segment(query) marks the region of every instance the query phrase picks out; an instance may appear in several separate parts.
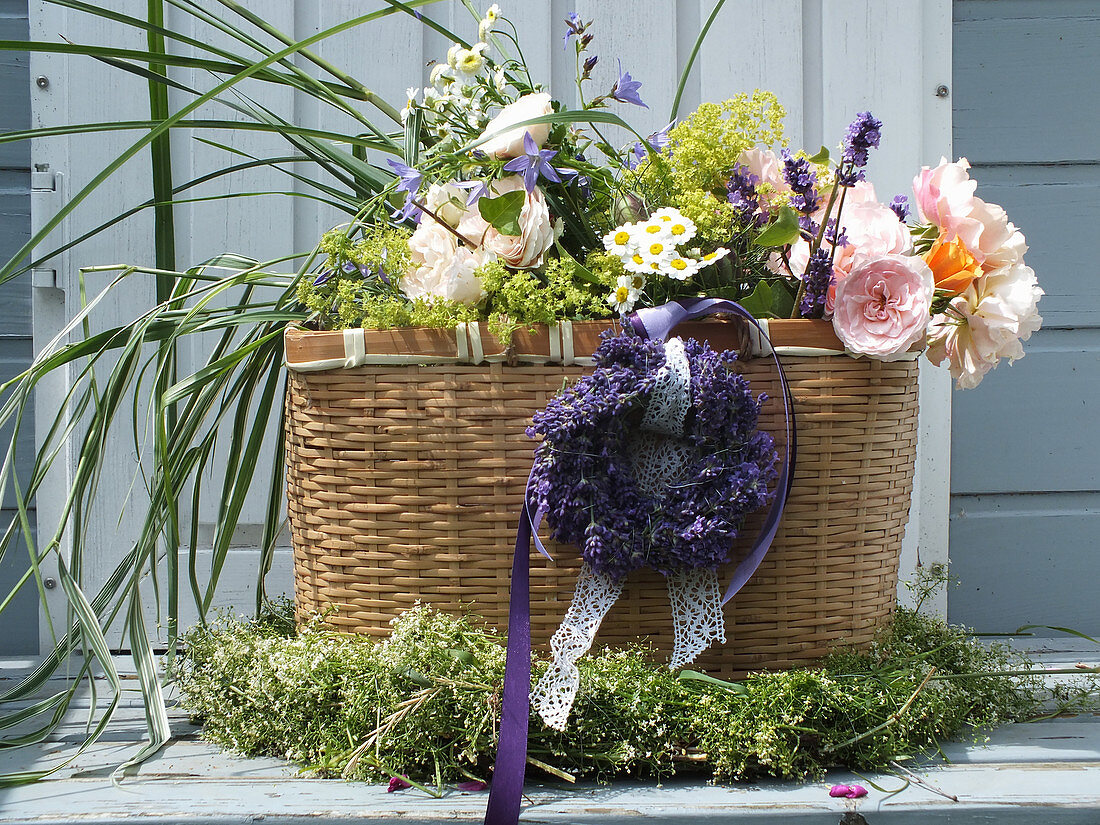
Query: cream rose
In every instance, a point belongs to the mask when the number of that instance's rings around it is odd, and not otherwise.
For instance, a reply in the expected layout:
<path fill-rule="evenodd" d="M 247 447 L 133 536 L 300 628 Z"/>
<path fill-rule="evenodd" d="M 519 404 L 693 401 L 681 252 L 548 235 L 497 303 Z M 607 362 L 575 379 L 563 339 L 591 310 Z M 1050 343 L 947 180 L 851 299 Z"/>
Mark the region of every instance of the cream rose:
<path fill-rule="evenodd" d="M 456 227 L 467 213 L 467 208 L 465 204 L 466 192 L 449 182 L 442 184 L 432 184 L 427 191 L 425 198 L 425 205 L 450 226 Z M 433 220 L 430 216 L 423 220 Z"/>
<path fill-rule="evenodd" d="M 483 296 L 481 284 L 473 271 L 494 257 L 488 250 L 473 250 L 458 242 L 453 233 L 433 219 L 426 216 L 407 242 L 412 264 L 401 280 L 400 288 L 409 298 L 441 298 L 467 304 L 477 303 Z"/>
<path fill-rule="evenodd" d="M 899 255 L 886 255 L 879 258 L 859 260 L 851 272 L 837 287 L 833 320 L 834 330 L 849 351 L 885 360 L 896 360 L 914 344 L 924 340 L 929 322 L 929 314 L 933 293 L 933 275 L 921 258 Z"/>
<path fill-rule="evenodd" d="M 545 198 L 539 188 L 535 187 L 532 192 L 526 193 L 519 219 L 521 233 L 517 236 L 504 235 L 484 220 L 476 210 L 470 210 L 458 226 L 459 233 L 470 242 L 497 256 L 507 265 L 516 268 L 533 268 L 541 265 L 545 254 L 553 245 L 555 235 Z M 524 190 L 523 178 L 519 175 L 512 175 L 495 182 L 490 187 L 491 196 L 497 196 L 514 191 Z"/>
<path fill-rule="evenodd" d="M 946 360 L 958 388 L 967 389 L 978 385 L 986 373 L 995 367 L 1002 357 L 1013 361 L 1024 356 L 1022 342 L 1041 326 L 1042 320 L 1036 306 L 1043 293 L 1032 270 L 1020 262 L 983 275 L 959 295 L 952 299 L 948 311 L 933 318 L 929 330 L 928 358 L 935 364 L 942 364 Z"/>
<path fill-rule="evenodd" d="M 545 93 L 531 93 L 523 96 L 503 108 L 486 126 L 483 136 L 497 134 L 476 148 L 495 158 L 514 158 L 524 154 L 524 135 L 529 133 L 540 149 L 549 135 L 549 124 L 536 124 L 509 129 L 514 125 L 538 116 L 550 114 L 552 110 L 550 95 Z"/>

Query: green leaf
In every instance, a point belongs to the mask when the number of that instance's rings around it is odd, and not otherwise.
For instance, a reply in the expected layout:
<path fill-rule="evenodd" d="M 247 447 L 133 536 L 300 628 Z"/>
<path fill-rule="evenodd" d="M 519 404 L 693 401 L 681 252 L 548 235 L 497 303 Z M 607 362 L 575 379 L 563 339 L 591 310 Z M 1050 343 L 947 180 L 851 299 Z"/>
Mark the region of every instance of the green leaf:
<path fill-rule="evenodd" d="M 799 238 L 799 225 L 797 213 L 791 207 L 785 206 L 780 208 L 778 215 L 775 221 L 770 225 L 754 239 L 754 244 L 763 247 L 777 247 L 793 243 Z"/>
<path fill-rule="evenodd" d="M 756 318 L 770 317 L 773 313 L 773 296 L 771 286 L 765 281 L 760 281 L 751 294 L 739 300 L 739 304 Z"/>
<path fill-rule="evenodd" d="M 697 687 L 703 687 L 707 686 L 719 689 L 737 695 L 748 695 L 748 690 L 745 685 L 721 680 L 701 672 L 690 670 L 681 670 L 677 677 L 680 682 L 693 683 Z"/>
<path fill-rule="evenodd" d="M 483 219 L 504 235 L 517 236 L 521 234 L 519 219 L 526 195 L 525 191 L 517 190 L 495 197 L 483 197 L 478 200 L 478 209 Z"/>
<path fill-rule="evenodd" d="M 830 156 L 829 150 L 824 145 L 816 154 L 809 158 L 809 162 L 817 164 L 824 164 L 828 163 Z"/>

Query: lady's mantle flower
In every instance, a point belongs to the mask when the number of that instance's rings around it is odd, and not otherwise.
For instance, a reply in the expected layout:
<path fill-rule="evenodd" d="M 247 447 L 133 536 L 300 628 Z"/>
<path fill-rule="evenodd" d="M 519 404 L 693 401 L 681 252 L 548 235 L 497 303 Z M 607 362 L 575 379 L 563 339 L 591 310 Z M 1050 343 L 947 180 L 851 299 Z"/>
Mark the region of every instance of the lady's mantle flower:
<path fill-rule="evenodd" d="M 608 302 L 613 309 L 621 315 L 630 312 L 639 298 L 639 292 L 635 285 L 635 279 L 629 275 L 618 276 L 616 288 L 607 298 Z"/>
<path fill-rule="evenodd" d="M 620 102 L 629 103 L 649 108 L 641 99 L 637 91 L 642 85 L 640 81 L 633 80 L 629 72 L 622 72 L 621 61 L 618 61 L 620 75 L 612 87 L 609 97 Z"/>
<path fill-rule="evenodd" d="M 523 139 L 524 153 L 513 159 L 504 165 L 505 170 L 517 173 L 522 173 L 526 190 L 531 193 L 535 188 L 539 176 L 552 182 L 561 183 L 561 178 L 550 162 L 558 153 L 556 150 L 541 150 L 529 133 L 525 133 Z"/>

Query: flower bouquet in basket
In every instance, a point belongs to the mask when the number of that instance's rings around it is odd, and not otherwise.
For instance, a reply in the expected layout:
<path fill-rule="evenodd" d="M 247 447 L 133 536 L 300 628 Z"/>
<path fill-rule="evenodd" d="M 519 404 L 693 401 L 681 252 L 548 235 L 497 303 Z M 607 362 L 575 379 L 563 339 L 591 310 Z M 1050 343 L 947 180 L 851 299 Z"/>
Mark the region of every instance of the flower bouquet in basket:
<path fill-rule="evenodd" d="M 547 402 L 519 402 L 521 416 L 534 415 L 527 434 L 540 440 L 519 506 L 520 529 L 511 574 L 509 669 L 501 765 L 515 763 L 525 729 L 529 683 L 528 544 L 546 518 L 552 539 L 581 550 L 568 611 L 547 611 L 545 594 L 536 594 L 535 613 L 549 612 L 560 625 L 550 641 L 551 661 L 530 695 L 535 709 L 550 727 L 564 728 L 579 685 L 577 662 L 619 601 L 628 576 L 643 568 L 663 579 L 671 611 L 658 620 L 669 624 L 672 668 L 695 661 L 714 642 L 726 642 L 725 605 L 758 571 L 745 593 L 735 643 L 747 654 L 734 667 L 791 663 L 819 657 L 840 638 L 864 642 L 893 606 L 898 550 L 907 514 L 916 432 L 916 358 L 947 362 L 960 387 L 974 386 L 1001 359 L 1022 357 L 1021 342 L 1040 326 L 1035 308 L 1042 291 L 1025 263 L 1023 237 L 1002 210 L 975 197 L 965 160 L 922 169 L 908 194 L 882 203 L 864 173 L 884 126 L 869 111 L 856 114 L 838 147 L 809 153 L 787 147 L 781 103 L 768 91 L 707 104 L 650 135 L 631 134 L 609 110 L 624 105 L 646 107 L 640 84 L 620 65 L 611 88 L 592 88 L 597 29 L 574 13 L 565 20 L 564 46 L 575 54 L 578 110 L 570 111 L 530 77 L 521 55 L 509 53 L 496 5 L 481 20 L 476 45 L 456 45 L 430 70 L 430 86 L 409 89 L 403 114 L 407 153 L 389 161 L 396 178 L 350 224 L 331 230 L 322 241 L 323 262 L 298 287 L 316 328 L 374 328 L 408 325 L 457 331 L 453 362 L 534 361 L 546 367 L 576 354 L 577 330 L 600 326 L 592 369 Z M 809 630 L 791 628 L 776 639 L 779 619 L 802 624 L 796 608 L 782 609 L 795 581 L 796 596 L 814 602 L 807 580 L 859 581 L 851 601 L 820 597 L 804 622 Z M 696 325 L 700 340 L 671 336 L 679 323 L 721 311 L 738 317 L 739 324 Z M 371 364 L 370 344 L 343 347 L 346 364 Z M 830 469 L 797 477 L 796 443 L 803 442 L 809 465 Z M 657 635 L 626 604 L 628 634 Z M 481 613 L 495 598 L 472 590 L 467 595 Z M 761 426 L 768 394 L 777 408 Z M 421 442 L 442 436 L 420 431 Z"/>
<path fill-rule="evenodd" d="M 533 413 L 528 435 L 540 440 L 528 481 L 526 458 L 510 466 L 511 494 L 520 522 L 510 591 L 511 659 L 517 671 L 506 686 L 505 705 L 528 701 L 528 548 L 545 517 L 553 540 L 580 549 L 580 560 L 564 570 L 576 586 L 564 615 L 568 592 L 536 593 L 535 613 L 552 617 L 551 661 L 531 695 L 537 711 L 551 727 L 564 727 L 580 681 L 576 665 L 618 601 L 626 636 L 661 635 L 630 603 L 653 604 L 653 580 L 664 582 L 669 607 L 655 615 L 669 630 L 670 666 L 682 667 L 725 638 L 728 614 L 735 613 L 734 670 L 817 659 L 840 639 L 865 642 L 893 608 L 898 552 L 907 514 L 916 432 L 916 360 L 924 351 L 935 364 L 947 362 L 960 387 L 974 386 L 1000 359 L 1022 357 L 1021 342 L 1039 327 L 1037 281 L 1023 261 L 1024 239 L 999 207 L 976 198 L 965 160 L 920 170 L 911 193 L 882 203 L 864 171 L 884 125 L 869 112 L 857 113 L 836 149 L 805 152 L 786 146 L 783 109 L 774 94 L 758 91 L 707 105 L 647 136 L 630 132 L 612 107 L 646 105 L 639 82 L 621 64 L 610 88 L 592 88 L 597 29 L 574 13 L 565 20 L 564 44 L 575 56 L 578 110 L 568 110 L 531 77 L 521 55 L 499 33 L 504 22 L 495 4 L 481 20 L 476 45 L 455 44 L 430 70 L 430 86 L 407 90 L 404 158 L 388 160 L 394 182 L 365 203 L 355 220 L 324 235 L 321 261 L 297 291 L 315 329 L 347 329 L 334 356 L 301 367 L 431 362 L 426 352 L 372 351 L 394 340 L 369 331 L 403 326 L 444 330 L 443 372 L 410 372 L 406 383 L 452 388 L 487 368 L 462 364 L 535 363 L 551 380 L 514 403 L 514 430 Z M 470 585 L 464 596 L 480 614 L 503 619 L 505 590 Z M 455 540 L 455 515 L 432 537 L 426 525 L 418 540 L 473 554 L 480 539 Z M 699 339 L 671 337 L 677 324 L 717 312 L 735 315 L 739 323 L 692 326 Z M 644 568 L 650 591 L 620 599 L 628 576 Z M 403 429 L 422 449 L 448 440 L 445 432 Z M 595 368 L 562 389 L 562 366 L 578 362 Z M 421 568 L 414 595 L 435 602 L 442 595 L 424 584 L 435 572 Z M 471 408 L 502 392 L 493 382 L 469 393 Z M 461 566 L 435 560 L 448 582 L 465 587 Z M 290 394 L 294 420 L 309 402 L 305 387 Z M 805 615 L 782 606 L 791 595 L 812 605 Z M 797 475 L 797 442 L 808 466 L 829 469 Z M 436 512 L 451 499 L 429 480 Z M 317 540 L 304 523 L 295 526 L 302 546 Z M 458 409 L 453 415 L 476 425 L 480 413 Z M 722 608 L 758 572 L 741 597 Z"/>

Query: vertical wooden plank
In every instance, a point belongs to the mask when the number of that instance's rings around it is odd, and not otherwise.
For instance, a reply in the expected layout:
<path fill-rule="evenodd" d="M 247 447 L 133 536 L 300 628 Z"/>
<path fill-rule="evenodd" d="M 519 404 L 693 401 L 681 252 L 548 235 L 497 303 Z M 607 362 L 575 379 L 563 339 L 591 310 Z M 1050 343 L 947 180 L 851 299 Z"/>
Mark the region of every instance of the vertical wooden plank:
<path fill-rule="evenodd" d="M 802 42 L 803 36 L 803 0 L 742 0 L 738 2 L 727 2 L 719 14 L 701 48 L 696 70 L 700 76 L 702 92 L 700 101 L 718 102 L 741 92 L 751 93 L 755 89 L 773 91 L 787 111 L 786 133 L 792 147 L 803 146 L 803 112 L 804 106 Z M 705 21 L 713 6 L 713 2 L 704 2 L 699 12 L 699 27 Z M 693 34 L 682 42 L 688 49 L 694 41 Z M 692 108 L 684 104 L 681 108 L 681 116 L 690 112 Z"/>
<path fill-rule="evenodd" d="M 821 100 L 823 143 L 831 148 L 839 143 L 848 124 L 859 111 L 869 110 L 884 123 L 882 145 L 872 154 L 867 173 L 880 200 L 887 201 L 896 193 L 910 193 L 912 177 L 930 154 L 949 153 L 949 110 L 925 104 L 936 86 L 930 82 L 951 69 L 946 56 L 950 41 L 950 7 L 939 0 L 905 4 L 884 4 L 866 0 L 834 0 L 821 8 Z M 943 373 L 922 363 L 920 440 L 910 519 L 903 550 L 903 580 L 920 563 L 926 565 L 947 561 L 946 527 L 949 454 L 950 401 Z M 944 596 L 932 608 L 943 615 L 947 609 Z"/>

